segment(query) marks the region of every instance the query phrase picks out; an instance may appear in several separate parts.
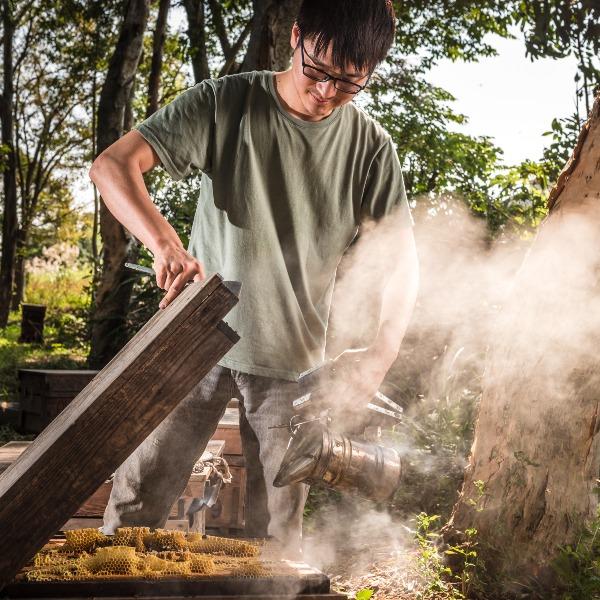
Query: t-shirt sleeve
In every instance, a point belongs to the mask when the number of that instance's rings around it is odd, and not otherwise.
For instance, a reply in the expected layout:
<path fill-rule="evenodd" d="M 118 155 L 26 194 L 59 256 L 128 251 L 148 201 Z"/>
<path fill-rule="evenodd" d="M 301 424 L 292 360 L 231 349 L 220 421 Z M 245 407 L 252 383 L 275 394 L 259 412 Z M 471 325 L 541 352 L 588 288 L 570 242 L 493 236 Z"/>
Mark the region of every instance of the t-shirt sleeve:
<path fill-rule="evenodd" d="M 173 179 L 180 180 L 195 169 L 210 173 L 215 122 L 215 94 L 209 80 L 205 80 L 182 93 L 171 102 L 156 112 L 136 127 L 139 132 L 154 149 L 165 169 Z"/>
<path fill-rule="evenodd" d="M 399 160 L 390 137 L 385 144 L 379 149 L 370 166 L 362 201 L 361 217 L 378 220 L 393 213 L 399 220 L 402 225 L 412 227 L 413 222 L 406 194 L 401 167 Z"/>

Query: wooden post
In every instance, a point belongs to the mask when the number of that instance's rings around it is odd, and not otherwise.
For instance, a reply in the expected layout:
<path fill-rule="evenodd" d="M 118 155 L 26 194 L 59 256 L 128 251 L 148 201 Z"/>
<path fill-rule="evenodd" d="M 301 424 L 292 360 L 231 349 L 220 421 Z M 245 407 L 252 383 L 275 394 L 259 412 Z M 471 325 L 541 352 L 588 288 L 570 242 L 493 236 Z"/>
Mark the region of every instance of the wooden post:
<path fill-rule="evenodd" d="M 217 274 L 202 283 L 192 283 L 165 311 L 159 311 L 44 431 L 12 466 L 0 476 L 0 588 L 10 582 L 17 572 L 173 409 L 240 338 L 221 320 L 237 302 L 237 296 Z"/>

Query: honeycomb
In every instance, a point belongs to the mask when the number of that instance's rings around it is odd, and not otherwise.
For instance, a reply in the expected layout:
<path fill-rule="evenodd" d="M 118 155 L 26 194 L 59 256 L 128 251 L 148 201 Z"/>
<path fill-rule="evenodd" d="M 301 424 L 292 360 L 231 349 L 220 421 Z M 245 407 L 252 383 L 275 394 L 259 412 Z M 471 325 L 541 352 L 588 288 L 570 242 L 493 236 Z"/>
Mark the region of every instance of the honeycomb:
<path fill-rule="evenodd" d="M 206 553 L 211 554 L 216 553 L 220 553 L 231 556 L 244 557 L 250 557 L 257 556 L 260 551 L 258 546 L 249 542 L 216 536 L 207 536 L 196 541 L 188 541 L 188 547 L 190 551 L 198 553 Z"/>
<path fill-rule="evenodd" d="M 137 574 L 139 563 L 135 547 L 123 546 L 112 546 L 97 549 L 95 554 L 82 560 L 80 559 L 82 566 L 91 573 L 100 576 L 125 575 L 132 575 Z"/>
<path fill-rule="evenodd" d="M 80 529 L 76 530 L 65 531 L 66 541 L 62 548 L 62 551 L 67 552 L 72 552 L 91 551 L 98 547 L 111 543 L 109 537 L 104 535 L 99 529 Z"/>
<path fill-rule="evenodd" d="M 260 552 L 259 544 L 250 542 L 194 533 L 186 534 L 180 531 L 153 530 L 141 527 L 124 527 L 116 530 L 115 536 L 106 536 L 96 529 L 84 529 L 65 532 L 66 541 L 62 546 L 54 545 L 45 546 L 18 577 L 30 582 L 71 581 L 127 578 L 157 579 L 167 577 L 193 577 L 218 574 L 240 577 L 260 577 L 274 575 L 274 570 L 256 558 Z"/>
<path fill-rule="evenodd" d="M 190 567 L 191 572 L 195 574 L 202 574 L 211 575 L 216 573 L 215 563 L 212 557 L 206 554 L 202 554 L 190 553 L 190 557 L 189 561 Z"/>
<path fill-rule="evenodd" d="M 115 533 L 112 540 L 112 545 L 117 546 L 133 546 L 137 551 L 142 552 L 146 550 L 145 539 L 151 535 L 149 527 L 122 527 L 116 529 Z"/>
<path fill-rule="evenodd" d="M 232 569 L 231 575 L 235 577 L 253 578 L 270 577 L 274 575 L 273 569 L 267 565 L 255 560 L 241 563 Z"/>
<path fill-rule="evenodd" d="M 145 542 L 149 550 L 166 551 L 181 551 L 189 549 L 185 534 L 180 531 L 163 530 L 158 529 L 151 534 L 145 537 Z"/>

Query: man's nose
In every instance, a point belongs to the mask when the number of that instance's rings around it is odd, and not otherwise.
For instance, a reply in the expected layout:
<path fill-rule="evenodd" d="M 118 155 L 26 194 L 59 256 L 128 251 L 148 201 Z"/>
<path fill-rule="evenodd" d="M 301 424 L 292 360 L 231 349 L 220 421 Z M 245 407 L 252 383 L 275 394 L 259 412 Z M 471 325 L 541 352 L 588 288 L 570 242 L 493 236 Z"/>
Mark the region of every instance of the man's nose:
<path fill-rule="evenodd" d="M 320 95 L 324 98 L 330 98 L 336 94 L 336 90 L 334 86 L 334 80 L 329 80 L 324 82 L 317 82 L 316 85 Z"/>

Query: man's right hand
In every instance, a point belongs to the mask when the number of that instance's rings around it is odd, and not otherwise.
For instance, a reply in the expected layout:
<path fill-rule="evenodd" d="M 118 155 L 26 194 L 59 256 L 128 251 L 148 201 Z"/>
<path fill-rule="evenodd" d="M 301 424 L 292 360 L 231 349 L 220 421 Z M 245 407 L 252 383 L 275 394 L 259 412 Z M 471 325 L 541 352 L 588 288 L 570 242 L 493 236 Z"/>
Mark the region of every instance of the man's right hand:
<path fill-rule="evenodd" d="M 182 246 L 167 246 L 154 253 L 154 258 L 153 267 L 156 273 L 156 282 L 159 287 L 168 291 L 158 306 L 162 309 L 166 308 L 183 289 L 188 282 L 193 281 L 203 281 L 205 278 L 204 268 L 201 262 L 188 253 Z"/>

